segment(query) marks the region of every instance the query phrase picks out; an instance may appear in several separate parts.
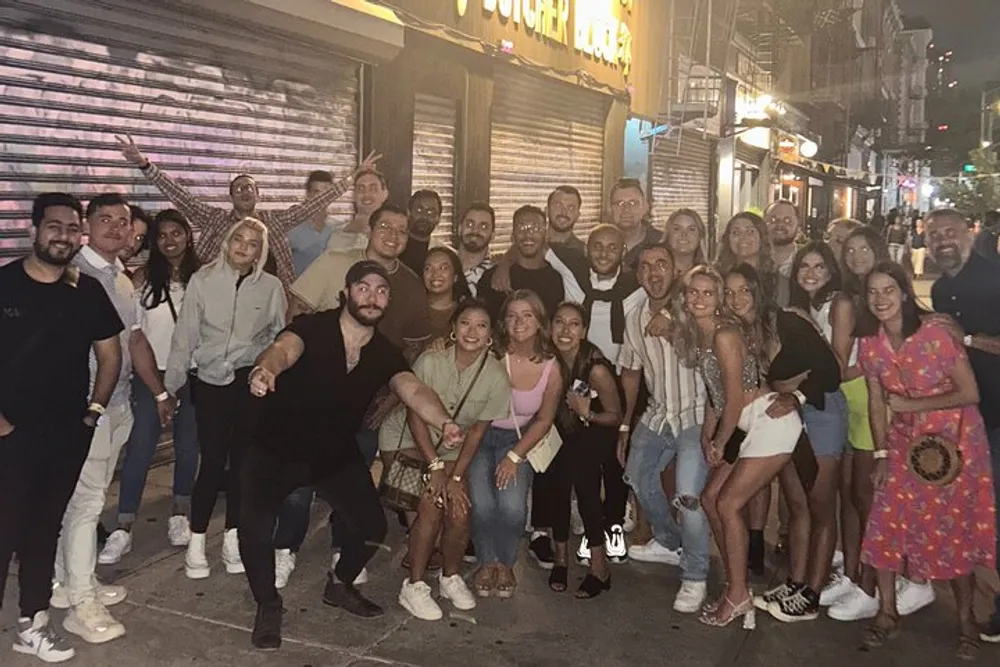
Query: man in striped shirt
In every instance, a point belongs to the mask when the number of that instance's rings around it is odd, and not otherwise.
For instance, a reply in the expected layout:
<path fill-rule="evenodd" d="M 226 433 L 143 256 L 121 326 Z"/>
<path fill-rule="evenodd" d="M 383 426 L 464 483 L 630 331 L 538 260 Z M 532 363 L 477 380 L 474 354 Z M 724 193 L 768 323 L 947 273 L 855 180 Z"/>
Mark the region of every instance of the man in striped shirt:
<path fill-rule="evenodd" d="M 379 156 L 372 152 L 350 177 L 338 180 L 329 189 L 285 210 L 255 210 L 259 200 L 259 189 L 252 175 L 239 174 L 230 183 L 231 209 L 213 206 L 201 201 L 185 187 L 163 172 L 142 153 L 131 138 L 116 137 L 126 160 L 141 171 L 190 221 L 200 234 L 195 249 L 202 262 L 211 261 L 218 257 L 225 234 L 232 225 L 250 215 L 262 221 L 270 233 L 269 241 L 277 276 L 287 288 L 295 279 L 291 248 L 286 234 L 300 223 L 311 218 L 325 209 L 349 189 L 353 178 L 362 172 L 375 170 Z"/>
<path fill-rule="evenodd" d="M 708 468 L 702 451 L 700 434 L 706 402 L 706 389 L 696 370 L 682 365 L 669 338 L 647 335 L 646 330 L 653 316 L 665 310 L 670 297 L 675 264 L 669 249 L 662 245 L 649 245 L 639 253 L 637 278 L 648 296 L 647 303 L 627 314 L 623 342 L 618 361 L 621 368 L 626 407 L 618 447 L 618 458 L 625 466 L 625 481 L 631 486 L 651 525 L 655 537 L 646 544 L 629 547 L 628 554 L 633 560 L 681 565 L 682 585 L 674 601 L 674 610 L 684 613 L 697 613 L 705 598 L 711 543 L 710 527 L 698 500 L 707 478 Z M 649 391 L 649 403 L 629 439 L 629 428 L 643 378 Z M 676 497 L 668 499 L 661 483 L 661 474 L 676 456 Z M 670 512 L 673 505 L 681 512 L 680 528 Z M 624 460 L 630 441 L 631 447 L 626 464 Z"/>

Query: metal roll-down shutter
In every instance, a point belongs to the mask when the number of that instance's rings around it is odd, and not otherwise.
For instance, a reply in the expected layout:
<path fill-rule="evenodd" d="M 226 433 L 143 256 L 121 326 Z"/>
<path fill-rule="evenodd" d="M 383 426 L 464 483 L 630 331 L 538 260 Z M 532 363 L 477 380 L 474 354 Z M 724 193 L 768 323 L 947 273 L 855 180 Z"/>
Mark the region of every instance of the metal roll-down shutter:
<path fill-rule="evenodd" d="M 652 159 L 651 194 L 655 224 L 661 228 L 671 213 L 680 208 L 689 208 L 698 212 L 707 225 L 711 226 L 710 216 L 712 191 L 712 171 L 714 159 L 714 139 L 704 138 L 699 131 L 685 129 L 680 137 L 675 134 L 657 141 Z"/>
<path fill-rule="evenodd" d="M 417 93 L 415 97 L 412 178 L 412 191 L 427 189 L 437 192 L 442 201 L 441 222 L 433 236 L 450 245 L 453 219 L 456 147 L 456 130 L 458 113 L 456 100 Z"/>

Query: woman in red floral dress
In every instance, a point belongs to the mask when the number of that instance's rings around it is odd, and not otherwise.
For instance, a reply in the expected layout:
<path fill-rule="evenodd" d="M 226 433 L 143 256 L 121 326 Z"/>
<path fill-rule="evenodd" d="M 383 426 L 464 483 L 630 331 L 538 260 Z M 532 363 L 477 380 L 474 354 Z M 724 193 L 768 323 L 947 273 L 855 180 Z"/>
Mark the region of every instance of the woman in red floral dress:
<path fill-rule="evenodd" d="M 879 613 L 863 639 L 868 647 L 880 646 L 899 632 L 900 621 L 896 606 L 895 577 L 905 569 L 914 577 L 951 581 L 957 604 L 960 633 L 957 658 L 974 659 L 978 653 L 977 634 L 973 613 L 974 568 L 978 565 L 993 568 L 996 560 L 995 503 L 987 437 L 978 406 L 978 390 L 965 352 L 946 317 L 932 315 L 917 304 L 912 288 L 902 268 L 888 261 L 877 265 L 867 280 L 867 300 L 870 313 L 878 320 L 877 334 L 860 339 L 859 364 L 868 382 L 871 425 L 876 446 L 875 497 L 862 548 L 862 561 L 877 569 L 881 601 Z M 941 487 L 924 481 L 911 470 L 906 454 L 910 445 L 929 433 L 957 443 L 962 458 L 962 470 L 952 483 Z"/>

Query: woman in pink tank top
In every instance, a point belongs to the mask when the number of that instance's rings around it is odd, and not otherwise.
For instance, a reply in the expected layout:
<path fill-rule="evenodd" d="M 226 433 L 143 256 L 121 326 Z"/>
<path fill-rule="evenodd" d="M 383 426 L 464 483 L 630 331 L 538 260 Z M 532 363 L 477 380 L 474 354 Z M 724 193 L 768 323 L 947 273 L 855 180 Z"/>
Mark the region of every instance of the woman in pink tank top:
<path fill-rule="evenodd" d="M 533 472 L 525 457 L 551 428 L 562 394 L 562 379 L 549 332 L 549 317 L 537 295 L 529 290 L 517 290 L 508 296 L 501 310 L 501 327 L 496 337 L 510 375 L 512 390 L 511 417 L 493 422 L 484 437 L 467 472 L 472 508 L 472 537 L 480 567 L 473 579 L 478 596 L 511 597 L 516 586 L 513 570 L 527 515 L 527 499 Z"/>

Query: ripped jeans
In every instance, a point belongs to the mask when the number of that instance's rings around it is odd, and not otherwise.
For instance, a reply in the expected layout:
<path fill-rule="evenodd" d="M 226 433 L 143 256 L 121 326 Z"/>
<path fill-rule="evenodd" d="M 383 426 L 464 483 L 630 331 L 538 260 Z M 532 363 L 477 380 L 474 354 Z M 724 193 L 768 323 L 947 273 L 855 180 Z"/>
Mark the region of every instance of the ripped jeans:
<path fill-rule="evenodd" d="M 662 435 L 654 432 L 639 421 L 631 438 L 631 445 L 624 478 L 634 492 L 652 528 L 655 539 L 662 545 L 672 549 L 684 547 L 680 563 L 683 581 L 705 581 L 708 575 L 711 545 L 711 533 L 707 518 L 700 505 L 699 498 L 707 479 L 708 469 L 700 443 L 701 425 L 688 428 L 675 438 L 668 426 Z M 676 496 L 672 501 L 667 498 L 662 487 L 660 474 L 676 456 Z M 680 519 L 680 526 L 672 514 L 672 507 L 677 509 Z"/>

